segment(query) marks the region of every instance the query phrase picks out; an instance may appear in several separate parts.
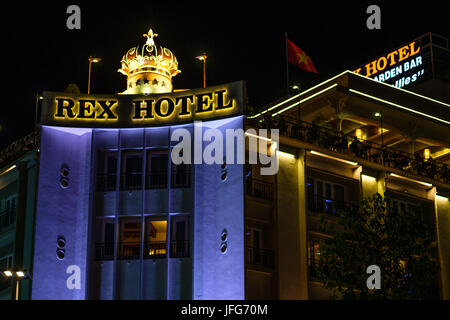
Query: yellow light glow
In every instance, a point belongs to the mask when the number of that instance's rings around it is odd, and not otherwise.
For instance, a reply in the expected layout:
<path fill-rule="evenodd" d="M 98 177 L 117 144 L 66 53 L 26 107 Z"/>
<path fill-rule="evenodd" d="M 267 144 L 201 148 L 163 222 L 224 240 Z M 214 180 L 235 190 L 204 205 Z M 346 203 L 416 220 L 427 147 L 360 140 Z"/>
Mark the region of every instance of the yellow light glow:
<path fill-rule="evenodd" d="M 363 174 L 361 174 L 362 178 L 366 180 L 369 180 L 373 182 L 376 182 L 377 179 L 374 177 Z"/>
<path fill-rule="evenodd" d="M 277 154 L 278 154 L 284 157 L 289 158 L 295 158 L 295 154 L 294 156 L 293 154 L 282 151 L 279 151 L 278 149 Z"/>
<path fill-rule="evenodd" d="M 450 153 L 450 148 L 445 148 L 444 150 L 440 151 L 434 153 L 434 157 L 436 160 L 436 158 L 444 156 Z"/>
<path fill-rule="evenodd" d="M 0 174 L 0 176 L 1 176 L 12 170 L 16 168 L 16 165 L 13 165 L 7 169 Z"/>
<path fill-rule="evenodd" d="M 424 150 L 424 157 L 425 159 L 429 159 L 430 157 L 430 149 L 426 148 Z"/>
<path fill-rule="evenodd" d="M 362 130 L 359 128 L 358 127 L 355 131 L 355 135 L 360 141 L 362 138 Z"/>
<path fill-rule="evenodd" d="M 420 184 L 430 187 L 432 187 L 432 185 L 433 184 L 420 181 L 406 177 L 398 175 L 394 173 L 390 173 L 390 176 L 401 179 Z"/>
<path fill-rule="evenodd" d="M 300 104 L 312 99 L 317 96 L 339 85 L 337 84 L 335 84 L 322 90 L 310 96 L 309 97 L 299 101 L 277 112 L 273 114 L 272 113 L 272 117 L 276 117 L 275 116 L 284 112 Z"/>
<path fill-rule="evenodd" d="M 351 72 L 352 71 L 347 70 L 331 78 L 311 88 L 291 97 L 257 114 L 253 116 L 249 116 L 248 118 L 250 119 L 258 117 L 282 105 L 299 97 L 304 95 L 321 86 L 324 84 L 329 82 L 343 75 L 343 74 Z"/>
<path fill-rule="evenodd" d="M 358 76 L 372 81 L 385 86 L 406 92 L 406 93 L 411 94 L 430 101 L 443 105 L 443 106 L 450 107 L 450 104 L 445 103 L 441 101 L 440 101 L 427 97 L 405 89 L 397 87 L 393 85 L 383 82 L 378 81 L 372 78 L 356 73 L 352 72 L 354 74 Z M 352 71 L 347 71 L 343 73 L 350 72 Z"/>
<path fill-rule="evenodd" d="M 446 124 L 450 124 L 450 121 L 448 121 L 429 115 L 403 106 L 386 100 L 378 98 L 373 96 L 356 90 L 350 89 L 349 90 L 349 91 L 372 99 L 381 102 L 386 103 L 391 105 L 408 111 L 414 113 L 424 116 L 437 121 L 442 122 Z"/>
<path fill-rule="evenodd" d="M 89 60 L 91 62 L 96 63 L 101 61 L 103 59 L 99 58 L 90 57 Z"/>
<path fill-rule="evenodd" d="M 196 58 L 194 59 L 201 60 L 206 60 L 207 58 L 207 56 L 204 52 L 202 55 L 194 57 Z"/>
<path fill-rule="evenodd" d="M 251 133 L 245 132 L 246 137 L 247 136 L 250 136 L 255 138 L 260 139 L 271 142 L 272 140 L 272 139 L 265 137 L 256 135 Z"/>
<path fill-rule="evenodd" d="M 342 159 L 341 159 L 331 156 L 322 153 L 316 152 L 318 151 L 311 150 L 310 152 L 311 154 L 327 158 L 331 159 L 348 164 L 353 165 L 359 165 L 357 164 L 359 163 L 350 161 Z"/>
<path fill-rule="evenodd" d="M 441 201 L 450 201 L 450 199 L 441 195 L 436 194 L 436 198 Z"/>

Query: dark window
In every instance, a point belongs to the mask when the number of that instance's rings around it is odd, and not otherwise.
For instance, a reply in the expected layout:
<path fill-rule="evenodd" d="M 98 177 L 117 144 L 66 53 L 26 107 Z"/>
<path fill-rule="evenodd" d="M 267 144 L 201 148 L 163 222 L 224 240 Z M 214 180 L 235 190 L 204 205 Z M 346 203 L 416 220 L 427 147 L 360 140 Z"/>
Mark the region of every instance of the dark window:
<path fill-rule="evenodd" d="M 320 260 L 320 241 L 317 239 L 308 239 L 308 265 L 309 277 L 313 279 L 317 277 L 317 271 L 319 266 Z"/>
<path fill-rule="evenodd" d="M 190 188 L 191 172 L 191 166 L 188 164 L 182 164 L 176 165 L 172 164 L 171 185 L 172 188 Z"/>
<path fill-rule="evenodd" d="M 147 174 L 147 185 L 146 187 L 151 189 L 156 188 L 167 188 L 168 178 L 168 156 L 167 151 L 149 151 L 148 158 L 147 169 L 148 167 Z"/>
<path fill-rule="evenodd" d="M 97 169 L 97 191 L 110 191 L 115 190 L 116 186 L 117 168 L 117 152 L 103 152 L 99 153 Z"/>
<path fill-rule="evenodd" d="M 336 211 L 344 209 L 344 204 L 345 198 L 344 191 L 344 187 L 339 185 L 333 185 L 334 193 L 334 203 L 335 207 L 334 210 Z"/>
<path fill-rule="evenodd" d="M 189 227 L 189 216 L 172 216 L 171 219 L 172 223 L 171 228 L 171 247 L 170 258 L 177 258 L 190 257 Z"/>
<path fill-rule="evenodd" d="M 96 220 L 96 226 L 95 226 L 96 237 L 95 260 L 111 260 L 114 258 L 115 236 L 115 227 L 114 218 L 100 218 Z"/>
<path fill-rule="evenodd" d="M 123 190 L 133 190 L 142 188 L 142 167 L 143 165 L 142 152 L 123 152 L 122 161 L 122 165 L 121 188 Z"/>
<path fill-rule="evenodd" d="M 315 203 L 314 184 L 314 180 L 311 178 L 307 178 L 306 182 L 307 200 L 308 206 L 308 210 L 313 211 L 315 211 Z"/>

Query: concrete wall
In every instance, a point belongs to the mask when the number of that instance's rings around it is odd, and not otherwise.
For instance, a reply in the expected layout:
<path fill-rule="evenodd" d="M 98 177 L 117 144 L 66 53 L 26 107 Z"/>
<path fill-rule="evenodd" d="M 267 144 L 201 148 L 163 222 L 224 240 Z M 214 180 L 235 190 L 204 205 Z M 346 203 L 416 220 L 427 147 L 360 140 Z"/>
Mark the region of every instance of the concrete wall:
<path fill-rule="evenodd" d="M 442 299 L 450 300 L 450 236 L 449 232 L 450 228 L 450 200 L 447 198 L 439 196 L 436 196 L 436 200 L 435 200 L 437 212 L 437 222 L 438 238 L 441 273 L 442 295 Z"/>
<path fill-rule="evenodd" d="M 305 163 L 302 149 L 297 157 L 279 152 L 279 171 L 277 177 L 277 200 L 278 252 L 278 267 L 279 279 L 278 281 L 279 299 L 308 299 L 307 260 L 306 219 L 306 201 L 305 194 L 306 190 L 305 179 Z"/>
<path fill-rule="evenodd" d="M 195 203 L 194 224 L 193 299 L 245 299 L 244 284 L 244 213 L 243 164 L 230 164 L 226 166 L 227 176 L 225 181 L 221 180 L 222 169 L 220 164 L 214 164 L 210 165 L 202 164 L 195 165 Z M 204 126 L 216 128 L 224 134 L 227 128 L 243 128 L 243 116 L 226 120 L 220 120 L 202 123 Z M 225 253 L 221 253 L 221 235 L 223 231 L 227 231 L 227 249 Z M 204 147 L 211 142 L 204 142 Z M 197 129 L 196 134 L 201 134 Z"/>
<path fill-rule="evenodd" d="M 91 130 L 79 129 L 51 128 L 43 126 L 42 130 L 41 151 L 36 218 L 34 261 L 32 299 L 86 299 L 86 284 L 88 238 L 90 181 L 91 165 Z M 68 266 L 77 265 L 81 269 L 80 279 L 81 289 L 68 289 L 66 282 L 70 275 L 66 273 Z M 58 235 L 66 238 L 65 257 L 62 261 L 56 255 Z M 62 188 L 60 184 L 60 172 L 63 165 L 69 169 L 69 188 Z"/>

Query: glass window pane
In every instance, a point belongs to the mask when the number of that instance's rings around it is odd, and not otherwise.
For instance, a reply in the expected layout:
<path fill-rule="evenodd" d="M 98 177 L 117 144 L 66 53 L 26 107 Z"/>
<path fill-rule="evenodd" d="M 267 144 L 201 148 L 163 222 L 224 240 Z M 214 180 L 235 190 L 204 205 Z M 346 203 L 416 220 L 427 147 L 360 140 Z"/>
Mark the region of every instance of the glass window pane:
<path fill-rule="evenodd" d="M 344 209 L 344 187 L 339 185 L 333 185 L 334 201 L 335 205 L 335 209 L 336 211 L 339 210 Z"/>
<path fill-rule="evenodd" d="M 118 259 L 139 259 L 140 255 L 140 242 L 141 228 L 140 217 L 128 217 L 124 218 L 120 218 L 119 232 L 118 253 Z"/>
<path fill-rule="evenodd" d="M 110 191 L 115 190 L 116 184 L 117 168 L 117 164 L 118 152 L 98 152 L 97 169 L 97 191 Z"/>
<path fill-rule="evenodd" d="M 143 161 L 142 152 L 130 151 L 124 151 L 122 154 L 122 167 L 121 186 L 122 190 L 129 190 L 140 189 L 142 186 L 142 171 Z"/>
<path fill-rule="evenodd" d="M 169 161 L 168 157 L 168 153 L 165 149 L 161 151 L 148 151 L 147 170 L 147 188 L 167 188 L 167 184 L 168 180 L 167 178 L 168 162 Z"/>
<path fill-rule="evenodd" d="M 167 238 L 167 219 L 163 217 L 147 217 L 146 220 L 145 241 L 144 258 L 148 258 L 152 259 L 157 258 L 163 258 L 166 256 Z"/>
<path fill-rule="evenodd" d="M 189 216 L 171 216 L 171 258 L 177 258 L 190 257 L 189 226 Z"/>

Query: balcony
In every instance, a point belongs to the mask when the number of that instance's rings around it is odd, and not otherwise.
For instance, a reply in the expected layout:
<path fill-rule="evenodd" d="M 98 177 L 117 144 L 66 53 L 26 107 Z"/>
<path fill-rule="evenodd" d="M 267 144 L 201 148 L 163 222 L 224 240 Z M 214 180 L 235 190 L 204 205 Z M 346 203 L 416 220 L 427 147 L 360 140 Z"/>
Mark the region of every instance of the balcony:
<path fill-rule="evenodd" d="M 17 209 L 16 207 L 12 207 L 2 212 L 0 212 L 0 230 L 1 230 L 13 224 L 15 224 L 14 223 L 16 219 L 16 213 Z"/>
<path fill-rule="evenodd" d="M 119 242 L 117 245 L 117 260 L 139 260 L 140 258 L 141 242 Z M 167 254 L 168 244 L 166 241 L 150 241 L 144 243 L 143 259 L 157 259 L 166 258 Z M 169 243 L 170 254 L 170 258 L 190 258 L 190 240 L 174 240 Z M 114 259 L 114 243 L 95 243 L 95 260 L 101 261 Z"/>
<path fill-rule="evenodd" d="M 280 130 L 280 135 L 299 140 L 309 144 L 322 147 L 331 151 L 349 155 L 358 158 L 390 168 L 394 168 L 410 174 L 434 180 L 447 184 L 450 182 L 450 173 L 447 164 L 437 162 L 431 159 L 425 159 L 418 154 L 410 154 L 394 148 L 383 146 L 373 142 L 365 140 L 360 140 L 356 137 L 336 130 L 284 116 L 278 119 L 267 117 L 258 122 L 254 122 L 254 127 L 268 129 L 275 128 Z"/>
<path fill-rule="evenodd" d="M 168 188 L 168 175 L 167 171 L 150 171 L 146 173 L 145 180 L 145 189 L 161 189 Z M 142 184 L 143 172 L 133 172 L 120 175 L 120 190 L 142 190 Z M 171 187 L 174 188 L 189 188 L 191 184 L 191 171 L 189 167 L 181 169 L 172 170 Z M 96 188 L 97 192 L 116 191 L 116 185 L 117 173 L 99 173 L 97 176 Z"/>
<path fill-rule="evenodd" d="M 142 179 L 143 173 L 141 172 L 130 172 L 132 173 L 122 174 L 120 177 L 120 189 L 123 190 L 138 190 L 142 189 Z"/>
<path fill-rule="evenodd" d="M 329 199 L 325 197 L 314 194 L 308 194 L 307 197 L 307 209 L 309 212 L 320 213 L 324 213 L 335 217 L 337 212 L 349 206 L 349 204 L 343 201 Z"/>
<path fill-rule="evenodd" d="M 96 243 L 95 246 L 95 260 L 101 260 L 99 261 L 109 260 L 113 260 L 114 256 L 114 243 Z"/>
<path fill-rule="evenodd" d="M 246 182 L 246 195 L 251 196 L 269 201 L 273 201 L 273 184 L 271 183 L 260 180 L 250 178 Z"/>
<path fill-rule="evenodd" d="M 273 269 L 274 267 L 274 252 L 270 250 L 253 247 L 248 247 L 247 246 L 245 255 L 246 257 L 246 261 L 247 265 L 259 266 L 261 267 Z"/>
<path fill-rule="evenodd" d="M 158 172 L 152 171 L 148 172 L 147 171 L 146 180 L 146 189 L 163 189 L 168 187 L 168 175 L 167 171 L 160 171 Z"/>

